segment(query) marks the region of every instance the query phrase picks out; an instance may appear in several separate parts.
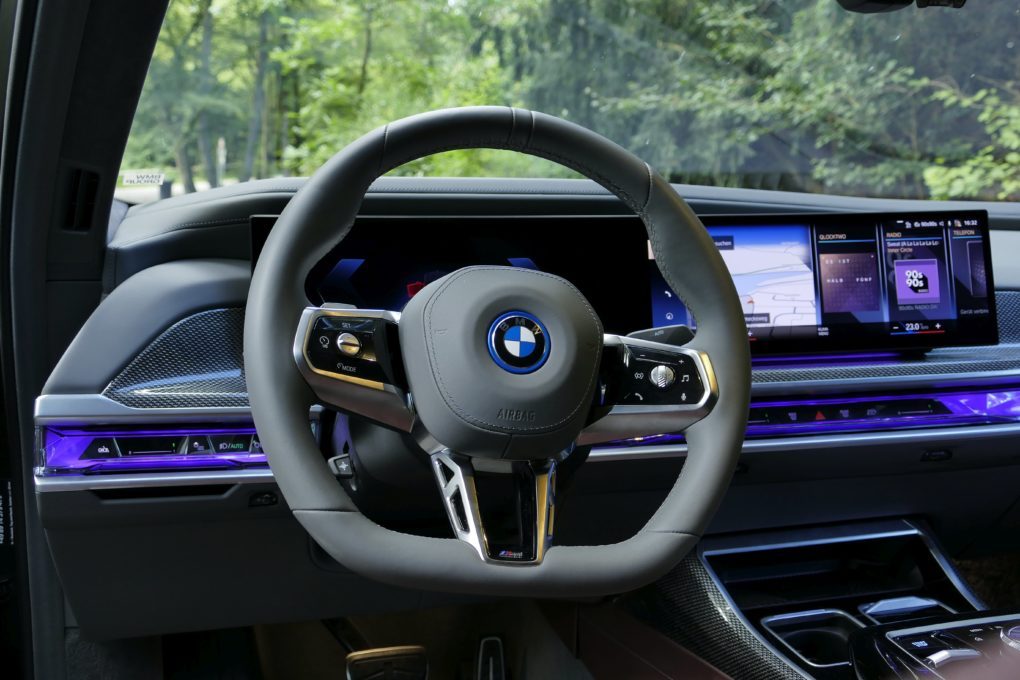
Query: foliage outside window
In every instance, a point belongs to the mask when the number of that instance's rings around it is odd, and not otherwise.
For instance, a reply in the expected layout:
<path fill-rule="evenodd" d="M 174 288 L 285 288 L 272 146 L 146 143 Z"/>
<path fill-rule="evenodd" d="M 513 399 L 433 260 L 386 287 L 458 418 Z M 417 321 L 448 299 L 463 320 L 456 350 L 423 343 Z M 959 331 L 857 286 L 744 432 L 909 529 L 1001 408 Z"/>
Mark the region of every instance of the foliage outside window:
<path fill-rule="evenodd" d="M 852 15 L 828 0 L 173 0 L 157 45 L 122 166 L 125 171 L 165 173 L 178 194 L 256 178 L 309 174 L 346 143 L 387 121 L 437 107 L 508 103 L 560 115 L 599 132 L 630 148 L 675 182 L 872 196 L 1016 200 L 1020 194 L 1020 0 L 973 1 L 963 10 L 917 9 L 882 15 Z M 501 151 L 445 153 L 401 167 L 399 175 L 571 176 L 550 163 Z M 148 200 L 156 195 L 124 187 L 128 200 Z"/>

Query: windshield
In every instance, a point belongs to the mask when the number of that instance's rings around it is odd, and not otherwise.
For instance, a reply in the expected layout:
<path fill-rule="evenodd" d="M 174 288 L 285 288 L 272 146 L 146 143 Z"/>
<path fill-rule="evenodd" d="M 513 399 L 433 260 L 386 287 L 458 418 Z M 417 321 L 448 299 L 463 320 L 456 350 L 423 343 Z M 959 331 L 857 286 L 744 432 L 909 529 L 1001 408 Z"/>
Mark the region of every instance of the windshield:
<path fill-rule="evenodd" d="M 972 1 L 963 9 L 913 8 L 888 14 L 852 14 L 832 0 L 438 0 L 173 0 L 161 31 L 122 164 L 117 196 L 134 203 L 258 178 L 307 175 L 347 143 L 387 121 L 435 108 L 482 104 L 516 105 L 560 116 L 590 128 L 631 149 L 673 182 L 867 196 L 950 199 L 1018 200 L 1020 190 L 1020 0 Z M 498 150 L 441 154 L 403 166 L 394 174 L 440 176 L 574 176 L 549 162 Z"/>

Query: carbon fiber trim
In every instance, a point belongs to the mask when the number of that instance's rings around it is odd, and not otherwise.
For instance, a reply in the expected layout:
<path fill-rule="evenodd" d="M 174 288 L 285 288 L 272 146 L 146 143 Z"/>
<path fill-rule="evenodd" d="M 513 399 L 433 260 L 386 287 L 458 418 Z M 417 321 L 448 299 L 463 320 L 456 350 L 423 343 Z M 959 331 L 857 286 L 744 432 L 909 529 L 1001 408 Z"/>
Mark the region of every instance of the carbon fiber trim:
<path fill-rule="evenodd" d="M 663 578 L 639 594 L 636 601 L 629 603 L 635 615 L 671 639 L 734 678 L 745 680 L 801 680 L 805 677 L 761 640 L 731 606 L 697 555 L 691 554 Z"/>
<path fill-rule="evenodd" d="M 102 394 L 108 398 L 129 407 L 144 409 L 151 408 L 248 407 L 242 355 L 244 312 L 239 307 L 204 311 L 185 318 L 171 326 L 154 340 L 112 380 Z"/>
<path fill-rule="evenodd" d="M 854 381 L 863 379 L 1010 371 L 1020 371 L 1020 291 L 997 291 L 996 298 L 1000 342 L 999 346 L 950 348 L 932 351 L 923 357 L 910 361 L 887 360 L 883 361 L 844 363 L 818 366 L 804 365 L 769 368 L 757 367 L 753 370 L 752 383 L 759 384 L 811 381 Z"/>
<path fill-rule="evenodd" d="M 771 368 L 755 367 L 752 374 L 752 384 L 765 384 L 811 381 L 855 381 L 865 379 L 1012 371 L 1020 371 L 1020 345 L 1009 344 L 1000 346 L 954 348 L 935 350 L 920 358 L 906 361 L 894 359 L 863 363 L 833 362 L 829 365 L 802 365 Z"/>
<path fill-rule="evenodd" d="M 996 291 L 997 319 L 1001 343 L 1020 343 L 1020 291 Z"/>

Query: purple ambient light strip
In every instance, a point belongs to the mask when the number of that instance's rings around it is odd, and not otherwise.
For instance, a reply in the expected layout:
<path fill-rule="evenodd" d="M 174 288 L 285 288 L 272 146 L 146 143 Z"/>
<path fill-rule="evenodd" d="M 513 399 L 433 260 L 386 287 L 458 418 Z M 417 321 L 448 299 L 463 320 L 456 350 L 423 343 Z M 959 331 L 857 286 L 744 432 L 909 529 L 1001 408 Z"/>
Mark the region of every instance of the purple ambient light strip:
<path fill-rule="evenodd" d="M 976 389 L 939 393 L 794 400 L 759 401 L 752 403 L 747 438 L 775 437 L 824 433 L 872 431 L 1020 422 L 1020 386 L 1003 389 Z M 118 457 L 81 459 L 95 438 L 115 438 L 126 442 L 133 438 L 156 437 L 256 436 L 254 427 L 200 427 L 139 430 L 119 429 L 44 428 L 40 430 L 41 452 L 40 475 L 78 474 L 100 474 L 184 470 L 226 470 L 268 466 L 264 452 L 247 450 L 216 453 L 210 450 L 191 454 L 136 455 Z M 863 417 L 812 419 L 801 422 L 767 423 L 768 409 L 826 409 L 833 406 L 882 405 L 910 400 L 925 400 L 938 403 L 942 412 Z M 609 443 L 608 446 L 626 447 L 684 442 L 681 434 L 664 434 Z"/>
<path fill-rule="evenodd" d="M 902 360 L 903 355 L 895 352 L 873 352 L 869 353 L 797 355 L 784 355 L 752 357 L 752 364 L 756 366 L 765 365 L 803 364 L 807 363 L 823 366 L 842 364 L 856 364 L 895 363 Z"/>
<path fill-rule="evenodd" d="M 1019 422 L 1020 418 L 1020 387 L 1000 390 L 976 391 L 905 395 L 754 402 L 751 406 L 751 418 L 746 431 L 748 438 L 776 437 L 825 433 L 879 431 Z M 834 405 L 879 404 L 913 399 L 921 399 L 938 402 L 948 413 L 879 416 L 860 418 L 809 420 L 799 423 L 770 423 L 754 420 L 755 416 L 768 418 L 763 409 L 784 408 L 826 407 Z M 606 445 L 613 447 L 626 447 L 685 442 L 683 434 L 664 434 L 614 442 Z"/>
<path fill-rule="evenodd" d="M 264 452 L 246 446 L 244 451 L 215 452 L 210 450 L 187 454 L 144 454 L 82 459 L 94 439 L 113 438 L 127 442 L 134 438 L 157 437 L 190 437 L 227 436 L 253 437 L 256 433 L 252 426 L 232 428 L 208 427 L 132 430 L 87 430 L 75 428 L 45 428 L 40 432 L 41 444 L 39 467 L 42 475 L 115 473 L 184 470 L 242 469 L 252 467 L 264 467 L 268 464 Z"/>

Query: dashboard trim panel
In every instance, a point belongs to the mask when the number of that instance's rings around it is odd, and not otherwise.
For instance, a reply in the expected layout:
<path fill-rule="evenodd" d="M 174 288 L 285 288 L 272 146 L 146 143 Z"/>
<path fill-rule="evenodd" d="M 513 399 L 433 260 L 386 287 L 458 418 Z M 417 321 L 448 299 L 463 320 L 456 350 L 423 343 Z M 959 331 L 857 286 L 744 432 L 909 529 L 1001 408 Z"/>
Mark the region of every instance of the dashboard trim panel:
<path fill-rule="evenodd" d="M 903 432 L 883 432 L 820 436 L 808 436 L 744 441 L 742 454 L 791 452 L 831 448 L 835 446 L 865 446 L 876 444 L 953 442 L 961 438 L 982 439 L 1014 438 L 1020 436 L 1020 423 L 1015 424 L 985 425 L 955 428 L 941 428 Z M 275 481 L 271 469 L 253 469 L 249 470 L 100 475 L 35 476 L 36 491 L 40 493 L 118 488 L 159 487 L 206 484 L 245 483 L 271 483 Z M 686 457 L 687 445 L 675 444 L 666 446 L 596 447 L 590 453 L 589 460 L 596 462 L 611 462 Z"/>
<path fill-rule="evenodd" d="M 1020 437 L 1020 423 L 1007 424 L 979 425 L 961 427 L 952 427 L 828 435 L 819 435 L 748 440 L 743 443 L 742 454 L 755 453 L 770 453 L 800 451 L 838 446 L 866 446 L 876 444 L 905 443 L 928 443 L 959 440 L 965 438 L 972 440 Z M 614 461 L 686 457 L 688 447 L 684 444 L 646 445 L 627 447 L 595 447 L 588 456 L 590 460 L 607 462 Z"/>
<path fill-rule="evenodd" d="M 182 408 L 172 407 L 138 408 L 126 406 L 101 394 L 46 394 L 36 398 L 34 416 L 36 425 L 60 424 L 65 425 L 98 423 L 109 424 L 154 423 L 189 421 L 198 422 L 251 421 L 250 407 L 196 407 Z"/>
<path fill-rule="evenodd" d="M 67 475 L 63 476 L 35 477 L 36 493 L 42 493 L 103 490 L 111 489 L 155 488 L 162 487 L 234 484 L 275 483 L 275 479 L 271 470 L 265 468 L 248 470 L 129 474 L 107 475 Z"/>

